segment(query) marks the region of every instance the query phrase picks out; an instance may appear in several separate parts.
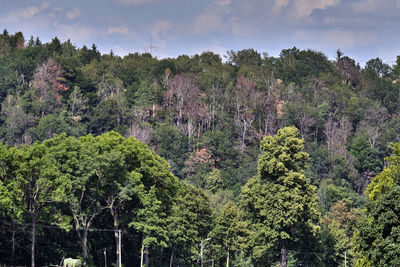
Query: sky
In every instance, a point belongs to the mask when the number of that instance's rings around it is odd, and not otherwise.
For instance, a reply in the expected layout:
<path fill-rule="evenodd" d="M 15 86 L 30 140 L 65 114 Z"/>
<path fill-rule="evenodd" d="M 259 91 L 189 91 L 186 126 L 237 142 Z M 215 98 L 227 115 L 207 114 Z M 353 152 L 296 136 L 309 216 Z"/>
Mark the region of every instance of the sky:
<path fill-rule="evenodd" d="M 152 45 L 158 49 L 151 53 L 160 58 L 199 54 L 205 51 L 212 51 L 222 56 L 226 55 L 226 51 L 252 48 L 261 53 L 265 52 L 272 56 L 279 56 L 280 51 L 295 46 L 300 49 L 310 49 L 321 51 L 331 59 L 335 58 L 337 49 L 341 49 L 344 54 L 354 59 L 362 65 L 371 58 L 379 57 L 392 66 L 400 52 L 400 0 L 107 0 L 0 0 L 0 30 L 7 29 L 10 34 L 21 30 L 27 40 L 31 36 L 38 37 L 46 43 L 56 36 L 62 41 L 69 39 L 78 47 L 85 45 L 90 46 L 94 43 L 103 54 L 112 51 L 116 54 L 123 56 L 129 53 L 149 51 L 148 47 Z"/>

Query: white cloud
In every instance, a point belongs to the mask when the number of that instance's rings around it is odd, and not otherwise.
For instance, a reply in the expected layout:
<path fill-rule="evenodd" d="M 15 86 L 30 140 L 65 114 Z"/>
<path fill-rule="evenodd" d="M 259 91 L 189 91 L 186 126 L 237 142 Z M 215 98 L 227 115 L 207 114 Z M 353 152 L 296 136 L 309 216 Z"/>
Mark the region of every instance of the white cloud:
<path fill-rule="evenodd" d="M 216 4 L 221 7 L 225 7 L 230 5 L 232 1 L 233 0 L 216 0 L 215 3 Z"/>
<path fill-rule="evenodd" d="M 329 7 L 331 7 L 335 6 L 339 4 L 341 0 L 317 0 L 319 1 L 311 0 L 294 0 L 293 3 L 293 15 L 297 18 L 302 18 L 310 16 L 313 11 L 317 9 L 319 9 L 323 10 Z"/>
<path fill-rule="evenodd" d="M 25 20 L 30 19 L 36 16 L 42 11 L 48 8 L 49 7 L 49 3 L 45 2 L 40 6 L 31 6 L 24 8 L 13 10 L 9 12 L 9 13 L 2 17 L 0 17 L 0 22 L 3 23 L 9 23 L 20 22 L 21 20 Z"/>
<path fill-rule="evenodd" d="M 209 46 L 203 48 L 199 51 L 196 53 L 200 54 L 206 51 L 210 51 L 220 55 L 223 59 L 224 54 L 225 56 L 227 51 L 229 50 L 222 46 L 221 46 L 220 42 L 215 42 Z"/>
<path fill-rule="evenodd" d="M 321 45 L 333 49 L 341 48 L 342 49 L 361 47 L 372 45 L 377 41 L 377 34 L 372 31 L 348 30 L 297 30 L 294 37 L 298 40 L 305 41 L 314 45 L 312 46 Z"/>
<path fill-rule="evenodd" d="M 0 18 L 0 21 L 3 23 L 8 23 L 17 22 L 21 20 L 22 19 L 29 19 L 33 17 L 40 12 L 40 8 L 35 6 L 31 6 L 24 9 L 19 9 L 12 11 L 5 16 Z"/>
<path fill-rule="evenodd" d="M 115 53 L 117 55 L 122 57 L 130 53 L 129 49 L 123 47 L 119 45 L 114 45 L 112 49 L 113 53 Z"/>
<path fill-rule="evenodd" d="M 223 31 L 226 27 L 226 25 L 224 25 L 224 21 L 222 17 L 218 13 L 208 12 L 204 12 L 206 13 L 199 14 L 196 18 L 194 24 L 194 28 L 197 33 L 203 33 L 214 32 Z"/>
<path fill-rule="evenodd" d="M 231 0 L 215 0 L 206 6 L 204 10 L 199 14 L 196 17 L 194 21 L 194 31 L 201 34 L 213 32 L 224 32 L 229 30 L 231 25 L 231 21 L 230 14 L 232 10 L 230 6 L 231 4 Z"/>
<path fill-rule="evenodd" d="M 73 24 L 61 24 L 59 25 L 55 25 L 57 33 L 54 33 L 62 39 L 70 39 L 74 41 L 75 42 L 83 42 L 88 40 L 99 33 L 97 28 L 83 25 Z"/>
<path fill-rule="evenodd" d="M 68 10 L 66 14 L 67 18 L 72 20 L 73 19 L 80 15 L 81 13 L 79 9 L 75 7 L 76 8 L 71 9 L 73 10 Z"/>
<path fill-rule="evenodd" d="M 130 31 L 128 27 L 124 25 L 120 25 L 122 26 L 110 27 L 108 27 L 107 30 L 107 34 L 114 34 L 129 35 L 130 33 Z"/>
<path fill-rule="evenodd" d="M 373 44 L 377 38 L 376 34 L 372 31 L 362 31 L 340 30 L 332 30 L 330 31 L 326 31 L 322 34 L 323 40 L 325 45 L 334 48 L 340 47 L 343 48 L 350 48 L 362 46 L 367 46 Z"/>
<path fill-rule="evenodd" d="M 165 0 L 115 0 L 115 2 L 122 4 L 135 5 L 139 5 L 151 3 L 160 2 Z"/>
<path fill-rule="evenodd" d="M 50 4 L 49 2 L 43 2 L 40 9 L 43 9 L 41 10 L 49 8 Z"/>
<path fill-rule="evenodd" d="M 151 28 L 151 34 L 153 38 L 158 39 L 164 38 L 168 37 L 168 34 L 171 28 L 172 28 L 172 24 L 170 21 L 166 20 L 159 20 L 154 23 Z"/>
<path fill-rule="evenodd" d="M 283 10 L 282 9 L 288 6 L 290 2 L 290 0 L 275 0 L 273 4 L 272 9 L 274 12 L 275 13 L 279 13 Z"/>
<path fill-rule="evenodd" d="M 352 9 L 357 13 L 375 13 L 380 10 L 386 10 L 398 12 L 394 10 L 400 8 L 400 0 L 362 0 L 352 4 Z"/>

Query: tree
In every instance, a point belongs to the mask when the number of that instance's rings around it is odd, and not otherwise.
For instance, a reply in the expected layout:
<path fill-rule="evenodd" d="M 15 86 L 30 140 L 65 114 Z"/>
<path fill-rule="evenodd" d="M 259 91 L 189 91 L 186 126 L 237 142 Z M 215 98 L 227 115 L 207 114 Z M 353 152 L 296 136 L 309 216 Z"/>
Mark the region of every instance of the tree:
<path fill-rule="evenodd" d="M 41 144 L 36 143 L 31 146 L 23 147 L 20 151 L 14 150 L 17 154 L 15 159 L 19 164 L 15 174 L 16 181 L 23 192 L 23 198 L 26 209 L 31 221 L 32 228 L 31 235 L 31 266 L 35 267 L 36 225 L 40 215 L 45 207 L 55 203 L 64 201 L 66 197 L 68 188 L 71 186 L 69 177 L 63 175 L 56 166 L 54 156 L 50 152 L 53 141 L 46 141 Z M 54 211 L 47 211 L 55 217 L 50 217 L 50 221 L 55 220 L 60 222 L 64 219 L 61 215 L 58 219 Z"/>
<path fill-rule="evenodd" d="M 360 81 L 361 80 L 361 76 L 359 68 L 360 68 L 359 65 L 356 65 L 355 60 L 343 55 L 343 54 L 339 49 L 337 52 L 336 65 L 336 67 L 342 76 L 344 80 L 342 81 L 347 85 L 352 85 L 350 86 L 356 87 Z"/>
<path fill-rule="evenodd" d="M 169 246 L 171 251 L 170 266 L 174 266 L 174 262 L 180 264 L 189 265 L 193 265 L 198 255 L 198 246 L 202 240 L 206 238 L 210 231 L 212 222 L 211 213 L 212 211 L 210 205 L 209 200 L 202 190 L 190 185 L 181 182 L 177 195 L 174 199 L 174 203 L 171 214 L 167 219 L 167 229 L 169 240 Z"/>
<path fill-rule="evenodd" d="M 146 145 L 133 138 L 126 139 L 114 132 L 102 136 L 101 148 L 102 154 L 102 159 L 99 159 L 103 165 L 99 171 L 106 180 L 106 206 L 112 215 L 115 232 L 116 243 L 118 244 L 119 240 L 117 233 L 122 221 L 119 216 L 124 210 L 126 203 L 132 200 L 137 203 L 131 203 L 130 207 L 136 209 L 134 212 L 136 216 L 133 223 L 124 221 L 126 227 L 129 223 L 144 234 L 143 242 L 143 246 L 147 248 L 153 245 L 160 245 L 166 247 L 167 241 L 164 226 L 165 217 L 168 213 L 172 204 L 172 197 L 176 190 L 177 184 L 177 180 L 169 170 L 169 166 L 166 161 L 157 156 L 154 152 L 150 151 Z M 117 250 L 117 255 L 121 252 Z M 145 257 L 148 258 L 148 252 Z"/>
<path fill-rule="evenodd" d="M 188 141 L 186 135 L 182 134 L 176 126 L 168 124 L 161 124 L 155 128 L 152 143 L 156 148 L 157 153 L 168 161 L 172 168 L 173 173 L 182 179 L 183 177 L 182 169 L 184 168 L 184 164 L 188 156 L 187 153 Z"/>
<path fill-rule="evenodd" d="M 4 101 L 1 106 L 1 111 L 3 115 L 4 113 L 5 119 L 5 124 L 7 127 L 7 138 L 10 145 L 23 143 L 23 136 L 26 129 L 28 125 L 32 123 L 32 118 L 24 110 L 22 106 L 21 99 L 19 95 L 14 96 L 10 94 Z"/>
<path fill-rule="evenodd" d="M 202 101 L 203 97 L 202 93 L 196 83 L 193 75 L 187 74 L 180 74 L 177 75 L 167 83 L 167 91 L 165 92 L 164 99 L 167 105 L 172 107 L 177 113 L 176 125 L 183 128 L 189 139 L 193 136 L 197 129 L 201 129 L 204 121 L 207 119 L 207 108 Z"/>
<path fill-rule="evenodd" d="M 70 108 L 72 115 L 73 119 L 78 118 L 79 118 L 79 116 L 83 114 L 84 111 L 88 108 L 87 105 L 87 100 L 81 93 L 81 91 L 79 87 L 77 86 L 75 86 L 69 97 Z"/>
<path fill-rule="evenodd" d="M 379 77 L 385 77 L 389 75 L 391 71 L 391 69 L 389 65 L 384 63 L 383 62 L 380 58 L 376 58 L 368 61 L 366 64 L 365 70 L 373 72 Z"/>
<path fill-rule="evenodd" d="M 221 214 L 217 217 L 216 221 L 216 225 L 213 230 L 211 234 L 211 238 L 213 243 L 220 248 L 219 255 L 224 254 L 226 257 L 226 267 L 230 267 L 230 260 L 235 256 L 235 252 L 239 252 L 243 250 L 248 239 L 248 225 L 244 218 L 243 212 L 232 202 L 228 202 L 223 208 Z"/>
<path fill-rule="evenodd" d="M 23 197 L 24 193 L 20 185 L 20 180 L 14 178 L 18 169 L 19 160 L 19 151 L 17 147 L 10 148 L 4 145 L 0 144 L 0 166 L 1 164 L 0 173 L 0 211 L 3 216 L 9 217 L 11 221 L 10 225 L 11 235 L 11 257 L 10 262 L 14 267 L 15 261 L 16 235 L 17 231 L 17 227 L 19 223 L 23 222 L 23 216 L 26 212 L 26 205 L 24 205 Z M 3 227 L 7 225 L 7 223 L 3 223 Z"/>
<path fill-rule="evenodd" d="M 342 117 L 338 123 L 333 120 L 332 117 L 329 117 L 325 124 L 324 133 L 326 137 L 327 146 L 329 153 L 330 159 L 332 162 L 333 157 L 339 155 L 346 155 L 347 151 L 345 146 L 349 136 L 352 130 L 352 126 L 349 121 L 346 117 Z"/>
<path fill-rule="evenodd" d="M 130 226 L 132 226 L 143 234 L 142 240 L 141 255 L 141 262 L 140 266 L 143 267 L 143 259 L 145 255 L 145 262 L 144 266 L 149 267 L 149 248 L 157 246 L 166 247 L 168 246 L 168 239 L 166 227 L 166 214 L 162 207 L 162 203 L 157 197 L 155 192 L 156 188 L 153 186 L 149 191 L 143 190 L 139 192 L 139 196 L 141 203 L 142 207 L 138 210 L 136 215 L 137 219 L 130 223 Z"/>
<path fill-rule="evenodd" d="M 332 206 L 330 211 L 323 217 L 321 228 L 321 238 L 322 242 L 321 246 L 323 251 L 323 262 L 328 266 L 336 266 L 343 265 L 344 261 L 352 262 L 354 258 L 354 254 L 352 248 L 354 246 L 352 238 L 358 221 L 360 216 L 360 210 L 352 207 L 343 200 L 339 200 Z"/>
<path fill-rule="evenodd" d="M 248 65 L 252 65 L 257 66 L 261 65 L 262 61 L 261 54 L 253 49 L 242 49 L 244 50 L 236 51 L 236 52 L 232 50 L 227 52 L 228 53 L 228 57 L 229 63 L 239 66 Z"/>
<path fill-rule="evenodd" d="M 400 200 L 400 144 L 396 143 L 393 146 L 393 152 L 391 156 L 385 159 L 389 164 L 381 173 L 374 177 L 366 192 L 366 207 L 364 215 L 361 219 L 355 237 L 356 250 L 359 254 L 358 266 L 367 266 L 366 262 L 372 266 L 398 266 L 400 263 L 400 208 L 399 204 Z"/>
<path fill-rule="evenodd" d="M 61 104 L 60 100 L 61 96 L 60 93 L 69 89 L 69 88 L 65 86 L 65 79 L 63 76 L 63 68 L 51 58 L 50 59 L 37 68 L 35 73 L 33 77 L 33 95 L 37 105 L 38 112 L 40 115 L 42 117 L 53 112 L 57 105 Z"/>
<path fill-rule="evenodd" d="M 255 264 L 272 264 L 277 260 L 276 255 L 280 255 L 280 266 L 287 266 L 288 250 L 293 250 L 296 258 L 301 258 L 301 254 L 295 253 L 312 246 L 314 234 L 319 216 L 317 209 L 317 198 L 315 192 L 315 188 L 304 175 L 306 165 L 309 155 L 304 151 L 304 140 L 297 137 L 299 131 L 294 127 L 287 127 L 277 131 L 277 135 L 265 137 L 261 143 L 262 152 L 258 160 L 257 175 L 249 180 L 242 190 L 243 197 L 242 206 L 249 221 L 251 232 L 251 255 Z"/>
<path fill-rule="evenodd" d="M 256 83 L 242 76 L 243 77 L 238 78 L 236 86 L 233 93 L 233 99 L 235 111 L 235 117 L 234 119 L 235 123 L 239 129 L 240 135 L 240 142 L 242 150 L 242 154 L 245 150 L 249 130 L 252 128 L 252 125 L 256 118 L 257 113 L 257 109 L 265 102 L 265 98 L 263 94 L 256 89 Z"/>

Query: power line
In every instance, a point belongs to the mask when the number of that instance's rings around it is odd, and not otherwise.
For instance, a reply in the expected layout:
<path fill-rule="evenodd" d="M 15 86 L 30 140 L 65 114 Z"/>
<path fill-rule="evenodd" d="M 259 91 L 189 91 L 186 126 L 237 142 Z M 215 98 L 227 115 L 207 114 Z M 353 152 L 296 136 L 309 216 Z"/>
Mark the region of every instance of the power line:
<path fill-rule="evenodd" d="M 151 35 L 150 41 L 150 45 L 146 47 L 145 46 L 145 51 L 148 52 L 148 50 L 150 54 L 153 54 L 153 52 L 156 52 L 158 48 L 159 47 L 153 46 L 152 37 Z"/>
<path fill-rule="evenodd" d="M 119 230 L 112 229 L 108 229 L 92 228 L 74 228 L 74 230 L 83 231 L 83 230 L 87 230 L 91 232 L 99 231 L 100 232 L 115 232 Z M 34 225 L 37 227 L 51 229 L 66 230 L 66 229 L 56 225 L 55 225 L 36 224 Z M 25 226 L 31 226 L 34 224 L 30 223 L 15 223 L 16 225 Z M 5 228 L 4 230 L 6 230 Z"/>

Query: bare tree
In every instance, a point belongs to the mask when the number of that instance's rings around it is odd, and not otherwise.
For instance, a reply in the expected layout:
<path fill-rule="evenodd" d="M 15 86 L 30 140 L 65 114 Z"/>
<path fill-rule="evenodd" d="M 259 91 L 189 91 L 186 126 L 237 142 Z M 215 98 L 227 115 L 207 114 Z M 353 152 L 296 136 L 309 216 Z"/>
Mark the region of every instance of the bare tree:
<path fill-rule="evenodd" d="M 325 124 L 324 133 L 327 139 L 327 144 L 331 161 L 333 155 L 342 155 L 346 156 L 347 153 L 346 146 L 345 146 L 348 138 L 352 130 L 352 126 L 347 117 L 342 117 L 339 122 L 335 122 L 330 116 Z"/>
<path fill-rule="evenodd" d="M 152 130 L 151 126 L 145 123 L 138 123 L 133 119 L 128 130 L 125 135 L 127 138 L 132 136 L 139 140 L 139 141 L 149 144 L 151 139 Z"/>
<path fill-rule="evenodd" d="M 387 119 L 388 117 L 387 113 L 387 109 L 379 105 L 378 107 L 372 106 L 374 107 L 368 107 L 364 115 L 363 119 L 360 123 L 357 130 L 366 134 L 368 138 L 370 146 L 372 149 L 375 147 L 377 139 L 380 137 L 382 131 L 383 125 Z"/>
<path fill-rule="evenodd" d="M 164 96 L 164 102 L 176 112 L 175 124 L 184 131 L 189 138 L 193 137 L 196 130 L 201 130 L 206 123 L 208 116 L 208 110 L 203 100 L 204 99 L 204 95 L 196 83 L 193 75 L 189 74 L 180 74 L 169 80 L 166 86 L 167 90 Z M 170 117 L 174 117 L 171 113 Z"/>
<path fill-rule="evenodd" d="M 26 144 L 24 141 L 24 132 L 28 125 L 32 122 L 33 118 L 26 113 L 23 109 L 21 104 L 20 95 L 13 95 L 9 94 L 6 98 L 2 104 L 1 107 L 2 114 L 5 115 L 5 123 L 10 144 Z"/>
<path fill-rule="evenodd" d="M 240 142 L 243 153 L 246 148 L 246 141 L 248 137 L 248 134 L 257 115 L 257 111 L 261 110 L 265 102 L 265 95 L 260 92 L 256 89 L 256 83 L 253 81 L 242 76 L 243 77 L 238 78 L 237 83 L 233 90 L 233 101 L 235 109 L 235 115 L 234 119 L 235 123 L 239 130 L 240 134 Z"/>
<path fill-rule="evenodd" d="M 63 76 L 63 68 L 51 58 L 45 62 L 37 68 L 34 75 L 32 84 L 34 89 L 34 96 L 35 100 L 39 103 L 39 111 L 42 117 L 54 111 L 55 107 L 61 103 L 60 100 L 61 96 L 60 93 L 69 89 L 65 84 L 65 79 Z"/>

